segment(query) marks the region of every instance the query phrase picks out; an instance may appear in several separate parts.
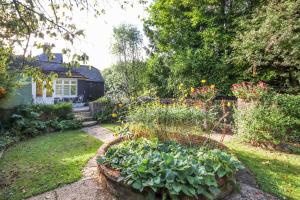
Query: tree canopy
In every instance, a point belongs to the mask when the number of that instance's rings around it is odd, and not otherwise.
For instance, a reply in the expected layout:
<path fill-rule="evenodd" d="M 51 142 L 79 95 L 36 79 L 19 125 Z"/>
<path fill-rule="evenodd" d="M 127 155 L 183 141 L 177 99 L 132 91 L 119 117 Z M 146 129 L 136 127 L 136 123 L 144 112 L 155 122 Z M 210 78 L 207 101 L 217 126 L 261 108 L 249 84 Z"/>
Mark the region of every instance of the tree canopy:
<path fill-rule="evenodd" d="M 243 81 L 252 81 L 263 80 L 276 88 L 289 84 L 294 87 L 293 91 L 299 91 L 299 30 L 299 1 L 279 1 L 239 0 L 235 1 L 229 0 L 200 1 L 196 0 L 185 1 L 181 0 L 173 1 L 155 0 L 148 9 L 149 16 L 144 23 L 146 33 L 150 40 L 149 51 L 151 57 L 148 61 L 149 81 L 150 86 L 159 90 L 163 89 L 171 95 L 180 82 L 192 86 L 198 86 L 201 79 L 205 79 L 212 84 L 216 84 L 222 94 L 229 94 L 229 89 L 232 83 Z M 160 71 L 165 73 L 155 73 Z"/>

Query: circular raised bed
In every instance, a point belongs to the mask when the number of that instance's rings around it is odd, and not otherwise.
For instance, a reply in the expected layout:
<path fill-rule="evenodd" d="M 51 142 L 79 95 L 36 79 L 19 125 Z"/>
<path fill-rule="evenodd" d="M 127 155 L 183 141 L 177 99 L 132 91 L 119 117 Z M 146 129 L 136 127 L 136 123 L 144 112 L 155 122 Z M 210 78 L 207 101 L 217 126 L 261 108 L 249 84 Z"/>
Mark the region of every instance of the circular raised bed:
<path fill-rule="evenodd" d="M 144 200 L 146 197 L 147 193 L 146 191 L 142 192 L 135 190 L 129 185 L 118 181 L 120 177 L 120 171 L 110 168 L 103 164 L 99 164 L 97 161 L 98 171 L 99 171 L 98 175 L 98 179 L 99 183 L 103 185 L 108 191 L 110 193 L 119 199 L 134 200 Z M 219 180 L 220 184 L 220 185 L 224 185 L 220 188 L 222 192 L 218 195 L 217 199 L 223 199 L 230 194 L 233 190 L 233 186 L 230 184 L 226 184 L 226 180 L 222 179 Z M 124 137 L 120 137 L 110 142 L 105 144 L 99 149 L 97 158 L 98 158 L 104 155 L 108 149 L 108 148 L 112 146 L 120 143 L 127 139 Z M 192 199 L 194 198 L 188 197 L 184 197 L 180 199 Z M 223 147 L 224 145 L 220 143 L 220 147 Z M 217 141 L 213 141 L 214 145 Z"/>

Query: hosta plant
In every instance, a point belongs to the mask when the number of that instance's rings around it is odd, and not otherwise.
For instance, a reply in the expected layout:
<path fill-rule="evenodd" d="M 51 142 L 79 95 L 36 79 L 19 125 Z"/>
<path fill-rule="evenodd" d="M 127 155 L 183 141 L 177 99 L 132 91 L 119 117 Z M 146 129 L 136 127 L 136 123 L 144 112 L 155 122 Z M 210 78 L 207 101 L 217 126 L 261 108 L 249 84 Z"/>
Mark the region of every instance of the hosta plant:
<path fill-rule="evenodd" d="M 173 142 L 167 142 L 163 143 L 140 138 L 140 139 L 129 141 L 125 141 L 120 144 L 110 147 L 107 151 L 105 155 L 99 158 L 98 162 L 120 171 L 121 175 L 119 181 L 130 185 L 135 189 L 141 192 L 146 192 L 149 196 L 160 195 L 165 198 L 180 199 L 185 196 L 197 198 L 202 197 L 209 199 L 215 199 L 221 193 L 221 189 L 228 185 L 235 183 L 234 174 L 238 170 L 243 168 L 241 164 L 230 155 L 218 149 L 196 148 L 188 148 L 177 143 Z"/>

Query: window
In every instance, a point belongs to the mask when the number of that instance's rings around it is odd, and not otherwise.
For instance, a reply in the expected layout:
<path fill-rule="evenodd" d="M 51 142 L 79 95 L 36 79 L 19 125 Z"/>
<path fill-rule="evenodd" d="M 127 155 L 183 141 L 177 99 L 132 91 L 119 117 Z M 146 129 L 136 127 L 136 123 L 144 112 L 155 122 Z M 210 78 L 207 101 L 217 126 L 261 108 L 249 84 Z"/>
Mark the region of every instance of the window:
<path fill-rule="evenodd" d="M 42 97 L 43 95 L 43 81 L 37 81 L 36 84 L 36 97 Z"/>
<path fill-rule="evenodd" d="M 77 94 L 77 80 L 56 80 L 56 95 L 59 96 L 76 96 Z"/>
<path fill-rule="evenodd" d="M 53 89 L 52 82 L 51 81 L 47 81 L 46 84 L 46 97 L 52 97 L 53 93 Z"/>

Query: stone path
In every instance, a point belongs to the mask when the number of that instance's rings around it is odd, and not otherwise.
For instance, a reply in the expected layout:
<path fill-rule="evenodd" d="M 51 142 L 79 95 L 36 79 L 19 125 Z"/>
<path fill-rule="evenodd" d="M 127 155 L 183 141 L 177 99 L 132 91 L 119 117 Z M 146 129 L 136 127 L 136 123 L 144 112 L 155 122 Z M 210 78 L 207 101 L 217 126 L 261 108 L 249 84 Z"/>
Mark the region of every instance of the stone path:
<path fill-rule="evenodd" d="M 86 166 L 82 171 L 83 175 L 82 179 L 76 182 L 53 190 L 34 197 L 29 198 L 28 200 L 115 200 L 115 198 L 108 193 L 102 185 L 98 184 L 97 179 L 97 171 L 96 156 L 89 160 Z M 106 129 L 99 126 L 91 126 L 93 127 L 88 127 L 81 129 L 89 134 L 100 140 L 104 142 L 108 142 L 114 139 L 113 133 Z"/>

